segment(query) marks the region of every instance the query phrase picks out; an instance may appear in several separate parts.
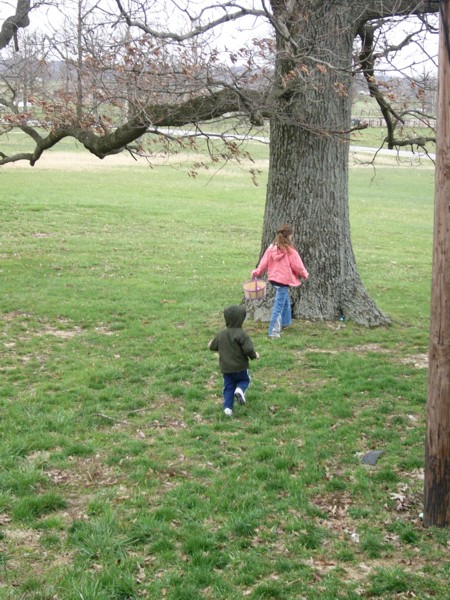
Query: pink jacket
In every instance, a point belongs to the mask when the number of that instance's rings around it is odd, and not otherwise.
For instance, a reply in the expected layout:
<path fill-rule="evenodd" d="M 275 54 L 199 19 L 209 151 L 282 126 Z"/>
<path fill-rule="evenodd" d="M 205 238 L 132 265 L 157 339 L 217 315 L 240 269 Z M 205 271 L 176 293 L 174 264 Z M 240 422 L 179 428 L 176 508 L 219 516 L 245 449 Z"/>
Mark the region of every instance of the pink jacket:
<path fill-rule="evenodd" d="M 259 277 L 268 271 L 268 280 L 294 287 L 300 286 L 301 282 L 300 277 L 304 279 L 308 279 L 309 275 L 297 251 L 292 248 L 285 251 L 281 250 L 275 245 L 271 244 L 265 252 L 257 268 L 252 271 L 252 277 Z"/>

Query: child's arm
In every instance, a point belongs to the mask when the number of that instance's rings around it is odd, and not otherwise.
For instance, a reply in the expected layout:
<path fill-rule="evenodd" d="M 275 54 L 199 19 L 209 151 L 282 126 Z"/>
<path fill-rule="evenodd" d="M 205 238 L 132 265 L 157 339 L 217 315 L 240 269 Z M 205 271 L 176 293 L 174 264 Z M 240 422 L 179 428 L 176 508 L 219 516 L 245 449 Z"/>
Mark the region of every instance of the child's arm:
<path fill-rule="evenodd" d="M 212 351 L 218 351 L 218 346 L 217 337 L 211 339 L 208 344 L 208 348 Z"/>
<path fill-rule="evenodd" d="M 293 272 L 297 274 L 300 277 L 306 280 L 309 276 L 309 274 L 303 263 L 303 262 L 297 251 L 291 253 L 289 257 L 290 261 L 290 265 Z"/>
<path fill-rule="evenodd" d="M 253 343 L 249 335 L 245 333 L 244 332 L 244 336 L 242 346 L 242 350 L 245 355 L 246 356 L 253 360 L 259 358 L 259 354 L 255 351 Z"/>

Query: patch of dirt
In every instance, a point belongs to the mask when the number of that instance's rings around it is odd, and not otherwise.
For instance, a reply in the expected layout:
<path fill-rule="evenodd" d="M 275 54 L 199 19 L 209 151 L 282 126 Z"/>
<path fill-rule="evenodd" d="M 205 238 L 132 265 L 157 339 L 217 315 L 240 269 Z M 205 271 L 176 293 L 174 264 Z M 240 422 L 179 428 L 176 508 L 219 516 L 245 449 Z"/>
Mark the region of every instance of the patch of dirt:
<path fill-rule="evenodd" d="M 48 335 L 63 339 L 69 339 L 82 334 L 84 330 L 82 327 L 75 325 L 71 325 L 71 322 L 66 319 L 61 318 L 56 319 L 57 325 L 52 325 L 47 323 L 43 324 L 41 331 L 35 331 L 27 330 L 28 336 L 21 336 L 16 339 L 22 341 L 28 341 L 31 335 L 42 336 Z M 19 318 L 32 318 L 31 314 L 18 311 L 12 311 L 12 312 L 1 315 L 1 319 L 7 323 Z M 115 334 L 108 327 L 101 325 L 94 327 L 95 332 L 101 335 L 110 336 Z M 16 345 L 15 341 L 4 343 L 4 347 L 12 348 Z M 58 326 L 59 325 L 69 325 L 71 328 L 64 329 Z"/>
<path fill-rule="evenodd" d="M 35 335 L 51 335 L 58 338 L 63 339 L 69 339 L 81 334 L 82 330 L 81 327 L 76 326 L 71 330 L 61 330 L 49 325 L 48 325 L 41 331 Z"/>
<path fill-rule="evenodd" d="M 399 361 L 403 364 L 411 364 L 415 367 L 420 369 L 423 368 L 428 368 L 428 354 L 419 354 L 415 355 L 412 355 L 408 357 L 402 359 Z"/>
<path fill-rule="evenodd" d="M 12 311 L 8 313 L 5 313 L 1 316 L 2 320 L 9 322 L 19 317 L 28 318 L 32 316 L 30 313 L 27 313 L 19 311 Z"/>
<path fill-rule="evenodd" d="M 117 475 L 108 467 L 100 462 L 97 456 L 96 458 L 74 459 L 72 463 L 70 470 L 65 470 L 53 468 L 46 471 L 46 474 L 53 483 L 59 485 L 73 486 L 77 491 L 81 488 L 89 488 L 110 487 L 118 484 Z"/>
<path fill-rule="evenodd" d="M 182 153 L 169 156 L 163 155 L 156 155 L 151 157 L 151 159 L 141 158 L 134 158 L 126 152 L 105 157 L 104 159 L 100 159 L 87 151 L 68 152 L 60 151 L 52 151 L 43 154 L 32 169 L 37 170 L 55 170 L 82 171 L 93 171 L 110 168 L 125 167 L 147 167 L 153 165 L 168 165 L 172 164 L 187 165 L 195 163 L 203 158 L 199 155 Z M 16 163 L 9 163 L 1 168 L 17 169 L 30 168 L 28 161 L 19 161 Z"/>
<path fill-rule="evenodd" d="M 368 343 L 347 348 L 348 347 L 343 347 L 335 349 L 309 348 L 294 353 L 299 356 L 310 353 L 335 355 L 343 353 L 355 353 L 361 355 L 369 353 L 369 352 L 381 354 L 392 354 L 392 349 L 383 347 L 381 345 L 373 343 L 373 344 Z M 428 368 L 428 354 L 421 353 L 398 359 L 401 364 L 410 364 L 419 369 Z"/>
<path fill-rule="evenodd" d="M 11 528 L 5 528 L 3 531 L 5 535 L 9 540 L 13 540 L 16 545 L 30 546 L 37 546 L 40 535 L 38 531 L 33 529 Z"/>
<path fill-rule="evenodd" d="M 381 353 L 389 353 L 392 351 L 391 350 L 383 347 L 378 344 L 372 343 L 366 343 L 368 344 L 357 345 L 350 349 L 350 351 L 363 354 L 364 353 L 370 352 Z"/>
<path fill-rule="evenodd" d="M 114 335 L 114 332 L 103 326 L 98 326 L 94 328 L 96 332 L 103 335 L 110 336 Z"/>
<path fill-rule="evenodd" d="M 36 170 L 67 170 L 74 171 L 97 170 L 110 167 L 114 168 L 120 166 L 130 166 L 140 164 L 145 165 L 149 163 L 143 159 L 140 161 L 135 161 L 130 155 L 122 154 L 118 154 L 107 157 L 102 160 L 88 152 L 73 152 L 56 151 L 44 153 L 32 169 Z M 30 168 L 28 161 L 19 161 L 16 163 L 10 163 L 1 168 L 16 169 Z"/>
<path fill-rule="evenodd" d="M 112 468 L 104 464 L 101 456 L 97 455 L 90 457 L 85 457 L 69 456 L 70 467 L 66 469 L 51 468 L 47 470 L 44 466 L 43 473 L 55 484 L 71 487 L 72 486 L 77 490 L 84 488 L 93 488 L 116 485 L 118 482 L 117 476 Z M 29 455 L 27 460 L 34 465 L 45 463 L 49 456 L 48 452 L 39 451 Z"/>
<path fill-rule="evenodd" d="M 53 237 L 54 234 L 52 233 L 41 232 L 31 233 L 31 237 L 38 238 L 44 238 Z"/>
<path fill-rule="evenodd" d="M 204 156 L 200 155 L 183 153 L 169 155 L 155 155 L 150 158 L 134 158 L 129 154 L 124 152 L 100 159 L 87 151 L 76 151 L 72 152 L 62 151 L 50 151 L 43 154 L 32 169 L 37 170 L 55 170 L 78 171 L 97 171 L 103 169 L 122 167 L 130 168 L 135 167 L 147 167 L 165 165 L 171 165 L 186 169 L 192 164 L 204 162 Z M 15 163 L 8 163 L 1 168 L 6 169 L 30 169 L 29 161 L 19 161 Z M 253 169 L 262 169 L 267 168 L 268 160 L 256 160 L 250 163 Z M 215 175 L 222 172 L 214 170 Z"/>

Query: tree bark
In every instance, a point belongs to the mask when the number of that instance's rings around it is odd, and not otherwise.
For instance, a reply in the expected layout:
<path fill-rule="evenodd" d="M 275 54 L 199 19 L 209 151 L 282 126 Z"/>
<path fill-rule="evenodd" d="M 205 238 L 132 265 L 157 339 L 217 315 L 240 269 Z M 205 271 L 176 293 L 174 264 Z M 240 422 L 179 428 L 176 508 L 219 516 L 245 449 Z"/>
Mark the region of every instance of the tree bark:
<path fill-rule="evenodd" d="M 429 352 L 429 368 L 427 414 L 427 430 L 425 448 L 424 521 L 424 526 L 450 527 L 450 260 L 450 127 L 448 109 L 450 101 L 450 49 L 448 33 L 450 29 L 450 8 L 448 3 L 441 3 L 441 14 L 439 58 L 439 91 L 437 152 L 435 188 L 435 204 L 430 337 Z"/>

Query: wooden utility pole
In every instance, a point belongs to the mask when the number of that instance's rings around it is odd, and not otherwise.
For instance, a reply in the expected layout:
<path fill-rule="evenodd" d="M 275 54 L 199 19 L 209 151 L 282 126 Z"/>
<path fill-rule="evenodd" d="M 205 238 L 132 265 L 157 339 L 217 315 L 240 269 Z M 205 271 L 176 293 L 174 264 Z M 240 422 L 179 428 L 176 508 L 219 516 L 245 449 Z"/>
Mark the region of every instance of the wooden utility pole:
<path fill-rule="evenodd" d="M 450 0 L 440 0 L 439 80 L 439 93 L 437 123 L 437 150 L 435 185 L 435 200 L 430 333 L 428 394 L 427 409 L 427 430 L 425 448 L 424 526 L 450 527 L 450 33 Z"/>

